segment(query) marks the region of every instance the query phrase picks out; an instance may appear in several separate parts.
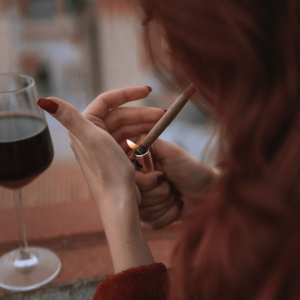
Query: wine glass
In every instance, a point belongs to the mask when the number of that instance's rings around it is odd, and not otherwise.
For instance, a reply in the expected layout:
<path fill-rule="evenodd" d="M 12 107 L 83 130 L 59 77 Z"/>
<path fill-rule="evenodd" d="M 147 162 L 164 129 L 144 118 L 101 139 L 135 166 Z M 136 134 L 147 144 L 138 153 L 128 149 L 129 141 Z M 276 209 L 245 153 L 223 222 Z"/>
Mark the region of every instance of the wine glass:
<path fill-rule="evenodd" d="M 38 95 L 33 78 L 29 76 L 15 73 L 8 73 L 4 74 L 0 74 L 0 185 L 7 188 L 14 190 L 14 194 L 19 241 L 19 249 L 14 250 L 4 255 L 0 259 L 0 287 L 11 290 L 23 291 L 35 289 L 49 282 L 59 273 L 61 266 L 59 258 L 52 252 L 47 249 L 36 247 L 28 247 L 26 236 L 25 218 L 20 189 L 31 182 L 40 174 L 47 169 L 52 161 L 54 153 L 50 135 L 43 111 L 37 106 Z"/>

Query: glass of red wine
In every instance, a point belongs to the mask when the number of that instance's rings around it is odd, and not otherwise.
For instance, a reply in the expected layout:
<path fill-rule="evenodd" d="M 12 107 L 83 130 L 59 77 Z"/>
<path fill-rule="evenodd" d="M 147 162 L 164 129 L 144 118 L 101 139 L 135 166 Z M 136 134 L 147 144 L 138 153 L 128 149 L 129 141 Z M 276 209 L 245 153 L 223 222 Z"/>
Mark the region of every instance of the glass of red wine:
<path fill-rule="evenodd" d="M 36 247 L 28 247 L 27 243 L 24 211 L 22 203 L 20 189 L 28 184 L 49 167 L 53 159 L 54 151 L 49 131 L 43 111 L 36 104 L 39 97 L 36 89 L 34 80 L 30 76 L 13 73 L 8 73 L 6 74 L 0 74 L 0 185 L 6 188 L 12 189 L 14 193 L 19 243 L 19 249 L 14 250 L 4 255 L 0 259 L 0 287 L 11 290 L 23 291 L 35 289 L 49 282 L 59 273 L 61 266 L 60 261 L 56 255 L 47 249 Z"/>

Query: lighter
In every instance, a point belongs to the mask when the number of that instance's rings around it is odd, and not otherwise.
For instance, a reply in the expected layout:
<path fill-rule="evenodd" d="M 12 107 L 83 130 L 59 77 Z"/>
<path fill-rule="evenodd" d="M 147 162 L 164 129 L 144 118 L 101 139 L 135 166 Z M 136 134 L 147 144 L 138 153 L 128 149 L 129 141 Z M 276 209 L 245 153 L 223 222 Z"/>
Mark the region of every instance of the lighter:
<path fill-rule="evenodd" d="M 132 150 L 133 148 L 133 151 L 128 154 L 129 157 L 133 163 L 136 170 L 140 171 L 144 173 L 148 173 L 153 171 L 155 170 L 154 167 L 151 153 L 149 149 L 148 149 L 143 153 L 138 153 L 136 150 L 138 147 L 139 146 L 129 140 L 127 140 L 127 143 Z"/>

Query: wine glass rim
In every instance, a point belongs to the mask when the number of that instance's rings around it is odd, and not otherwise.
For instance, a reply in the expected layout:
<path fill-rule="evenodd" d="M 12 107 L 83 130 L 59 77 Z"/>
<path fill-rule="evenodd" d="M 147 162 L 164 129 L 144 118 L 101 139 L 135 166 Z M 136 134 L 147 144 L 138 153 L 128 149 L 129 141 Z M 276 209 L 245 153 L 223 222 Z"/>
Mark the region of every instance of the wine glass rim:
<path fill-rule="evenodd" d="M 21 77 L 29 79 L 30 83 L 27 86 L 20 89 L 18 89 L 10 91 L 6 91 L 2 92 L 0 90 L 0 94 L 9 94 L 22 92 L 26 90 L 27 90 L 33 86 L 34 86 L 35 82 L 33 78 L 31 76 L 15 72 L 10 72 L 6 73 L 0 73 L 0 77 L 3 76 L 12 75 Z"/>

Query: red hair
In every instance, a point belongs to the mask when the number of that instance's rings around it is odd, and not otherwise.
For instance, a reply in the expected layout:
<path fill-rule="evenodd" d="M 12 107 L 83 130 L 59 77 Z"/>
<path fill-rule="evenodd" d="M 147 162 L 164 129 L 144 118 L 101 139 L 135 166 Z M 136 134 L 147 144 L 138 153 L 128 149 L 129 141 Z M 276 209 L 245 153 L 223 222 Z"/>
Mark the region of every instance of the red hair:
<path fill-rule="evenodd" d="M 150 56 L 155 67 L 161 75 L 171 74 L 181 86 L 191 80 L 205 100 L 204 107 L 210 106 L 213 112 L 211 116 L 220 125 L 221 135 L 219 157 L 225 173 L 215 193 L 199 200 L 200 207 L 185 223 L 182 236 L 174 255 L 172 272 L 174 277 L 170 299 L 205 299 L 298 299 L 300 294 L 300 237 L 299 233 L 300 167 L 300 90 L 300 0 L 139 0 L 147 20 L 154 19 L 158 22 L 173 53 L 173 69 L 168 69 L 163 63 L 164 59 L 151 29 L 151 22 L 145 26 L 145 34 Z"/>

